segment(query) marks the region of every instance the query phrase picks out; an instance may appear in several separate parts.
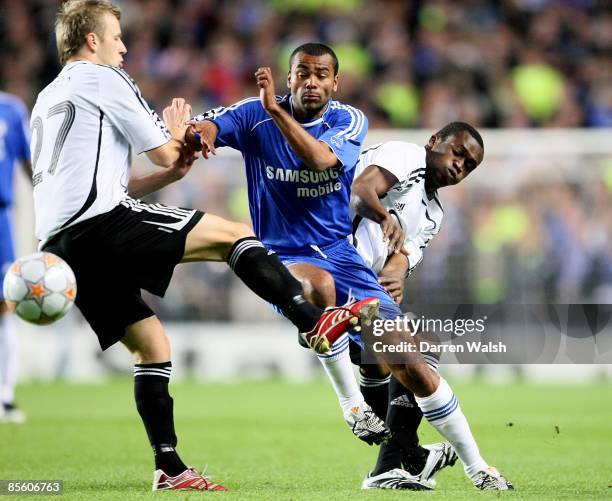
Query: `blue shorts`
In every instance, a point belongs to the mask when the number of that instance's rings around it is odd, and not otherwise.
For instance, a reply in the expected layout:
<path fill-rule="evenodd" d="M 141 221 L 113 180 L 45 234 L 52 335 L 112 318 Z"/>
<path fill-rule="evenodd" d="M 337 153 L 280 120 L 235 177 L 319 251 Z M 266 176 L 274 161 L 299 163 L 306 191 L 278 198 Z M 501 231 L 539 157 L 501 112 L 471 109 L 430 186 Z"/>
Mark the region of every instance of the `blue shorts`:
<path fill-rule="evenodd" d="M 349 290 L 353 297 L 359 300 L 369 297 L 374 297 L 380 299 L 380 316 L 385 319 L 393 319 L 403 315 L 399 307 L 392 298 L 378 282 L 378 278 L 375 272 L 367 266 L 355 248 L 346 238 L 335 243 L 320 248 L 320 251 L 315 250 L 297 253 L 288 253 L 276 252 L 285 266 L 289 267 L 294 264 L 307 263 L 328 271 L 333 276 L 335 283 L 337 305 L 343 304 L 348 300 Z M 363 347 L 359 332 L 349 332 L 351 339 Z"/>
<path fill-rule="evenodd" d="M 15 258 L 13 240 L 13 236 L 11 220 L 11 210 L 8 208 L 0 208 L 0 299 L 3 299 L 2 285 L 3 283 L 5 274 Z"/>

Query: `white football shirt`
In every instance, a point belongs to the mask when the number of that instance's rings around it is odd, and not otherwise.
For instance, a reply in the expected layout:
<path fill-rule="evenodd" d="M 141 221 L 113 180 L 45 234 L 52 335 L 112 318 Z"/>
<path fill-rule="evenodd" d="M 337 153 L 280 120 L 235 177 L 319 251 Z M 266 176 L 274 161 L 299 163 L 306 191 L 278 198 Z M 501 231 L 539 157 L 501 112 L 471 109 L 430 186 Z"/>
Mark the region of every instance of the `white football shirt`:
<path fill-rule="evenodd" d="M 409 253 L 408 259 L 410 272 L 422 259 L 423 251 L 431 240 L 439 231 L 443 216 L 443 211 L 437 192 L 427 193 L 425 189 L 425 148 L 416 144 L 397 141 L 389 141 L 364 150 L 356 167 L 355 178 L 371 165 L 376 165 L 392 173 L 399 180 L 380 201 L 383 206 L 397 218 L 405 233 L 404 245 Z M 381 271 L 389 255 L 388 244 L 383 241 L 383 234 L 378 223 L 352 213 L 353 221 L 353 243 L 367 264 L 377 273 Z"/>
<path fill-rule="evenodd" d="M 138 88 L 126 72 L 118 68 L 77 60 L 66 65 L 55 79 L 39 94 L 31 116 L 32 139 L 30 144 L 32 156 L 36 235 L 43 243 L 64 228 L 111 210 L 126 196 L 130 173 L 131 152 L 141 153 L 163 145 L 171 138 L 163 122 L 144 100 Z"/>

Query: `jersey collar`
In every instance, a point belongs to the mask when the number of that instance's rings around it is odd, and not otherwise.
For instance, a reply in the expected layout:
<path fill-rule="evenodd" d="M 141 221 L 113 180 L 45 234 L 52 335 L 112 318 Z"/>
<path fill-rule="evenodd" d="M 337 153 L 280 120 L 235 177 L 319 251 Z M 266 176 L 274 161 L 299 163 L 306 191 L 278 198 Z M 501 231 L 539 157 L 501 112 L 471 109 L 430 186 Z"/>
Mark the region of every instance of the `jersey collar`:
<path fill-rule="evenodd" d="M 74 67 L 81 64 L 95 64 L 85 59 L 79 59 L 74 61 L 73 61 L 66 64 L 61 70 L 61 72 L 65 72 L 70 70 Z"/>
<path fill-rule="evenodd" d="M 327 113 L 330 109 L 330 105 L 332 101 L 331 99 L 327 104 L 322 116 L 314 120 L 309 122 L 303 123 L 296 117 L 294 115 L 293 111 L 292 96 L 289 95 L 289 105 L 291 116 L 304 128 L 308 128 L 323 122 Z"/>

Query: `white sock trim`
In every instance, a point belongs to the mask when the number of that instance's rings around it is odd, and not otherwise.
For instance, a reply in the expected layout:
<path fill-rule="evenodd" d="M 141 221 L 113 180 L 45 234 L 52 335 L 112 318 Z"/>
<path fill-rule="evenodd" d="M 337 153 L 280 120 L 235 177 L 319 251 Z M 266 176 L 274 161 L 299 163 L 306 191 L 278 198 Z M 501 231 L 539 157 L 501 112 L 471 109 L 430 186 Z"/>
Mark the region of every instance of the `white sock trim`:
<path fill-rule="evenodd" d="M 386 385 L 390 382 L 391 375 L 381 378 L 374 378 L 366 377 L 361 374 L 359 376 L 359 383 L 361 387 L 378 387 Z"/>
<path fill-rule="evenodd" d="M 423 357 L 425 361 L 430 368 L 436 372 L 438 372 L 439 360 L 433 356 L 431 355 L 426 354 L 422 354 Z"/>
<path fill-rule="evenodd" d="M 321 360 L 322 364 L 324 360 L 336 360 L 341 357 L 344 353 L 348 351 L 349 349 L 350 340 L 348 334 L 344 334 L 339 338 L 334 343 L 331 348 L 332 350 L 330 354 L 324 355 L 318 355 L 318 358 Z"/>
<path fill-rule="evenodd" d="M 423 398 L 415 397 L 418 404 L 428 422 L 436 424 L 441 423 L 459 407 L 458 401 L 452 390 L 444 378 L 440 377 L 440 382 L 438 387 L 432 395 Z"/>

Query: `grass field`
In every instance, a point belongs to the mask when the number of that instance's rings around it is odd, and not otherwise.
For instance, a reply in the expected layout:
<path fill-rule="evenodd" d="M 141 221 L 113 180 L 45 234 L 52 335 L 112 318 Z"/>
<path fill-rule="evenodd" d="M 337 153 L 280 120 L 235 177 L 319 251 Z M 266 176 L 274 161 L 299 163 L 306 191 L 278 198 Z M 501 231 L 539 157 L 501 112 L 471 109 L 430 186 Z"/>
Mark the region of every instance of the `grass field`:
<path fill-rule="evenodd" d="M 222 385 L 191 383 L 172 384 L 180 453 L 188 463 L 201 469 L 208 462 L 208 475 L 232 489 L 227 493 L 157 493 L 160 498 L 195 499 L 205 496 L 252 500 L 400 499 L 408 496 L 459 500 L 493 498 L 501 494 L 476 492 L 464 476 L 460 464 L 441 473 L 436 492 L 359 491 L 360 481 L 374 462 L 376 451 L 354 438 L 342 421 L 331 389 L 322 381 L 302 385 L 276 381 Z M 454 385 L 485 457 L 515 483 L 516 491 L 500 495 L 514 499 L 612 499 L 612 385 L 604 384 L 571 387 L 522 385 L 492 386 L 480 383 Z M 20 387 L 19 401 L 30 417 L 25 425 L 0 425 L 0 479 L 60 479 L 64 481 L 63 499 L 96 500 L 121 500 L 151 498 L 152 461 L 148 444 L 133 403 L 131 381 L 127 379 L 99 385 L 40 384 Z M 421 434 L 423 443 L 439 440 L 435 431 L 425 423 Z"/>

